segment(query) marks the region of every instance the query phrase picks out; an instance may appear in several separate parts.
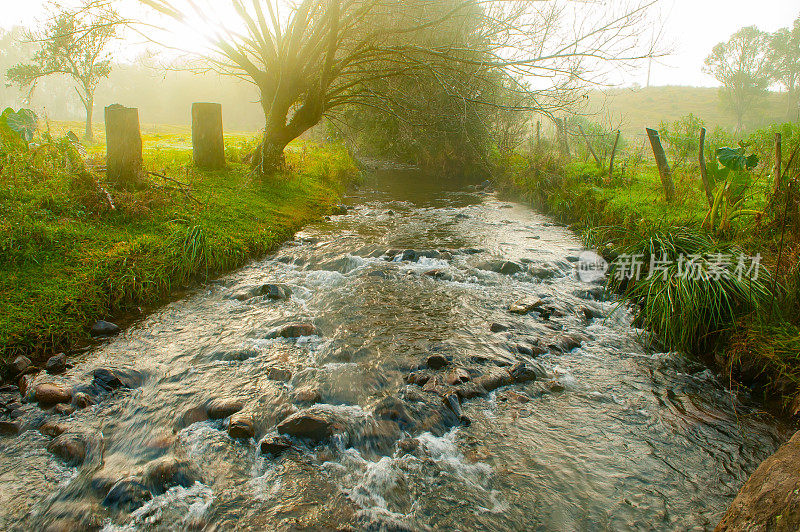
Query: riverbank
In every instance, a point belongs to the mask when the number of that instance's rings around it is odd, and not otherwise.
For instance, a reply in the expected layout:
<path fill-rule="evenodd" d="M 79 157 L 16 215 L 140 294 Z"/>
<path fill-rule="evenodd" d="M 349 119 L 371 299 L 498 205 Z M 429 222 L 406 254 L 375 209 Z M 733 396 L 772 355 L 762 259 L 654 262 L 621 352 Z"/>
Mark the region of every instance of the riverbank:
<path fill-rule="evenodd" d="M 152 133 L 145 136 L 145 166 L 150 172 L 147 186 L 137 191 L 113 190 L 98 172 L 69 171 L 69 166 L 44 163 L 24 171 L 5 168 L 0 196 L 0 300 L 0 358 L 4 366 L 20 354 L 38 360 L 88 343 L 90 327 L 98 320 L 140 313 L 140 308 L 157 304 L 174 292 L 239 266 L 276 248 L 302 226 L 329 213 L 358 170 L 343 147 L 301 143 L 287 151 L 287 170 L 265 183 L 254 178 L 239 158 L 248 149 L 249 135 L 225 136 L 229 165 L 225 171 L 198 171 L 191 164 L 190 136 L 172 130 L 167 134 Z M 102 163 L 104 145 L 88 147 L 89 169 Z"/>
<path fill-rule="evenodd" d="M 496 178 L 498 186 L 505 194 L 522 198 L 577 231 L 589 248 L 596 249 L 612 266 L 610 283 L 639 306 L 638 324 L 653 331 L 663 348 L 684 350 L 697 356 L 716 369 L 731 387 L 746 390 L 756 399 L 764 402 L 773 410 L 790 415 L 800 413 L 800 350 L 796 349 L 800 334 L 795 323 L 797 302 L 797 270 L 786 266 L 796 254 L 797 246 L 788 235 L 783 255 L 783 269 L 778 276 L 779 297 L 772 299 L 772 277 L 779 252 L 779 235 L 767 220 L 739 219 L 724 238 L 713 238 L 700 229 L 708 208 L 698 182 L 690 173 L 676 177 L 676 202 L 666 203 L 656 168 L 642 167 L 629 175 L 616 174 L 611 184 L 593 165 L 574 163 L 565 165 L 556 157 L 544 154 L 530 158 L 513 157 L 503 162 Z M 708 257 L 720 252 L 732 257 L 746 257 L 751 268 L 755 256 L 761 259 L 758 279 L 710 283 L 705 280 L 692 281 L 648 279 L 649 257 L 663 252 L 678 262 L 679 255 Z M 638 281 L 613 279 L 615 259 L 637 254 L 643 255 L 642 274 Z"/>

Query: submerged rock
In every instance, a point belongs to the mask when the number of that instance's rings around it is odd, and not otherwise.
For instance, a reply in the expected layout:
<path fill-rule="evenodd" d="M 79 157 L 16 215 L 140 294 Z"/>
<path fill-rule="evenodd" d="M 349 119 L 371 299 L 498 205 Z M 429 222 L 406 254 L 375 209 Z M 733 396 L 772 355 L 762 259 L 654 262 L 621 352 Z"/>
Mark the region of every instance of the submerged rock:
<path fill-rule="evenodd" d="M 266 334 L 267 339 L 284 338 L 298 338 L 306 336 L 321 336 L 320 332 L 312 323 L 292 323 L 275 328 Z"/>
<path fill-rule="evenodd" d="M 118 334 L 121 330 L 119 326 L 113 323 L 101 320 L 93 325 L 90 331 L 90 334 L 95 337 L 109 337 Z"/>
<path fill-rule="evenodd" d="M 72 398 L 71 391 L 64 388 L 62 386 L 51 383 L 43 383 L 36 386 L 34 390 L 36 400 L 41 407 L 49 407 L 61 403 L 69 403 Z"/>
<path fill-rule="evenodd" d="M 130 369 L 118 369 L 98 368 L 91 373 L 93 378 L 92 383 L 92 388 L 97 391 L 103 393 L 107 393 L 121 388 L 130 389 L 140 386 L 144 380 L 144 376 L 141 372 Z"/>
<path fill-rule="evenodd" d="M 279 433 L 299 438 L 309 439 L 316 442 L 320 442 L 343 430 L 343 425 L 336 415 L 329 410 L 316 407 L 311 407 L 291 415 L 278 424 L 277 429 Z"/>
<path fill-rule="evenodd" d="M 525 270 L 524 266 L 518 263 L 510 261 L 497 260 L 495 261 L 489 261 L 481 263 L 476 267 L 481 270 L 490 271 L 505 275 L 513 275 L 524 271 Z"/>
<path fill-rule="evenodd" d="M 273 300 L 285 300 L 290 298 L 292 294 L 291 288 L 286 285 L 280 284 L 265 284 L 243 289 L 234 293 L 231 297 L 236 300 L 243 301 L 256 297 L 263 296 Z"/>
<path fill-rule="evenodd" d="M 206 412 L 209 419 L 223 419 L 229 417 L 243 409 L 244 405 L 240 400 L 220 398 L 210 401 L 206 407 Z"/>
<path fill-rule="evenodd" d="M 310 403 L 312 404 L 320 402 L 321 398 L 321 395 L 318 389 L 310 386 L 304 386 L 306 387 L 301 387 L 292 392 L 292 398 L 296 401 L 302 403 Z"/>
<path fill-rule="evenodd" d="M 53 421 L 48 421 L 39 427 L 39 431 L 43 434 L 47 436 L 55 438 L 66 432 L 67 428 L 65 425 L 57 423 Z"/>
<path fill-rule="evenodd" d="M 525 315 L 541 308 L 543 304 L 542 300 L 538 298 L 526 297 L 514 302 L 508 309 L 512 314 Z"/>
<path fill-rule="evenodd" d="M 176 431 L 187 427 L 195 423 L 205 421 L 209 419 L 206 407 L 192 407 L 177 418 L 174 424 L 174 428 Z"/>
<path fill-rule="evenodd" d="M 494 333 L 504 332 L 508 330 L 510 328 L 507 325 L 498 323 L 492 323 L 490 327 L 490 331 Z"/>
<path fill-rule="evenodd" d="M 260 442 L 260 450 L 262 454 L 270 454 L 276 457 L 292 447 L 292 443 L 288 438 L 281 436 L 268 436 Z"/>
<path fill-rule="evenodd" d="M 20 431 L 20 427 L 16 422 L 4 421 L 0 421 L 0 436 L 16 436 Z"/>
<path fill-rule="evenodd" d="M 152 498 L 152 495 L 145 485 L 134 478 L 127 478 L 119 481 L 113 486 L 103 500 L 102 505 L 108 508 L 121 511 L 130 512 L 139 508 Z"/>
<path fill-rule="evenodd" d="M 717 526 L 714 532 L 789 531 L 800 530 L 800 478 L 797 473 L 800 469 L 800 430 L 788 442 L 779 448 L 777 452 L 765 460 L 748 479 Z"/>
<path fill-rule="evenodd" d="M 285 382 L 291 380 L 292 376 L 291 370 L 284 368 L 272 367 L 268 369 L 267 376 L 268 379 L 277 381 L 281 381 Z"/>
<path fill-rule="evenodd" d="M 79 465 L 83 463 L 87 455 L 87 439 L 85 435 L 80 433 L 76 433 L 64 432 L 55 438 L 47 447 L 48 451 L 61 458 L 71 465 Z"/>
<path fill-rule="evenodd" d="M 76 408 L 81 409 L 86 408 L 95 404 L 95 403 L 91 396 L 84 392 L 78 392 L 74 394 L 72 402 Z"/>
<path fill-rule="evenodd" d="M 449 363 L 448 359 L 443 355 L 439 354 L 435 354 L 428 357 L 426 363 L 427 367 L 433 370 L 438 370 L 448 365 Z"/>
<path fill-rule="evenodd" d="M 149 462 L 144 468 L 142 475 L 142 483 L 150 490 L 155 493 L 163 493 L 173 486 L 190 487 L 197 481 L 201 481 L 201 476 L 199 471 L 195 465 L 189 461 L 184 459 L 179 459 L 173 456 L 167 456 Z"/>

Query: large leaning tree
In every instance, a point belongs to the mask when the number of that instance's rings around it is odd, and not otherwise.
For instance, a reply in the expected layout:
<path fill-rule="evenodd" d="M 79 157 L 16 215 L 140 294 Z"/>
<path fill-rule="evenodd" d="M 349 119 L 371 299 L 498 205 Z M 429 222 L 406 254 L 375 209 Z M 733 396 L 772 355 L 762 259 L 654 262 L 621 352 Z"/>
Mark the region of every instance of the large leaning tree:
<path fill-rule="evenodd" d="M 787 107 L 790 115 L 798 110 L 798 94 L 800 87 L 800 17 L 798 17 L 790 28 L 782 28 L 771 36 L 769 59 L 770 72 L 773 80 L 787 90 Z"/>
<path fill-rule="evenodd" d="M 286 145 L 326 117 L 354 105 L 383 109 L 391 108 L 391 95 L 382 93 L 376 81 L 419 76 L 437 80 L 441 87 L 468 103 L 498 105 L 484 97 L 485 80 L 502 78 L 509 89 L 525 95 L 513 108 L 552 113 L 579 99 L 578 92 L 611 63 L 628 63 L 650 55 L 651 50 L 640 48 L 639 35 L 648 30 L 648 11 L 656 0 L 627 0 L 601 5 L 575 0 L 436 0 L 139 0 L 173 21 L 190 28 L 213 29 L 210 51 L 203 53 L 222 71 L 254 83 L 259 88 L 265 119 L 263 141 L 255 162 L 256 171 L 263 177 L 280 165 Z M 427 38 L 408 38 L 423 33 Z"/>
<path fill-rule="evenodd" d="M 6 71 L 6 77 L 9 82 L 29 91 L 30 96 L 42 78 L 57 75 L 66 75 L 75 83 L 74 88 L 85 110 L 85 139 L 93 141 L 92 123 L 95 95 L 99 82 L 110 75 L 112 59 L 109 48 L 117 36 L 117 29 L 122 22 L 107 0 L 86 0 L 77 8 L 67 8 L 55 3 L 52 15 L 40 30 L 28 32 L 25 39 L 40 46 L 29 62 L 19 64 Z"/>
<path fill-rule="evenodd" d="M 743 130 L 745 116 L 749 115 L 763 101 L 770 83 L 769 45 L 771 36 L 752 25 L 739 30 L 726 42 L 717 44 L 705 61 L 703 70 L 712 75 L 721 83 L 720 96 L 723 102 L 735 116 L 737 121 L 737 130 Z"/>

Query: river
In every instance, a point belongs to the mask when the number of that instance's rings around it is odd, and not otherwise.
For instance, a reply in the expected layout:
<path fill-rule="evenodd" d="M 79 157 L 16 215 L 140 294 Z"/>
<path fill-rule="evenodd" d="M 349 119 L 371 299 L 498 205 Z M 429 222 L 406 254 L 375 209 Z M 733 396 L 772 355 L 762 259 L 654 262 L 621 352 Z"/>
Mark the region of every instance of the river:
<path fill-rule="evenodd" d="M 33 380 L 91 392 L 92 372 L 100 368 L 135 376 L 130 387 L 122 386 L 92 398 L 95 405 L 60 415 L 26 402 L 20 412 L 21 435 L 0 439 L 0 529 L 10 530 L 90 528 L 106 530 L 320 530 L 711 530 L 750 473 L 788 437 L 779 423 L 725 389 L 709 369 L 678 353 L 662 353 L 647 347 L 645 332 L 633 327 L 630 309 L 608 297 L 597 283 L 582 283 L 574 269 L 581 245 L 576 235 L 530 208 L 462 184 L 396 171 L 378 172 L 345 199 L 351 211 L 307 227 L 273 255 L 210 283 L 142 318 L 121 334 L 73 360 L 74 366 L 59 376 L 41 374 Z M 276 423 L 308 407 L 335 420 L 329 435 L 317 441 L 292 437 L 292 447 L 278 456 L 260 453 L 259 439 L 276 436 Z M 227 421 L 184 414 L 218 397 L 239 400 L 252 421 L 255 438 L 231 439 Z M 90 434 L 84 463 L 73 467 L 46 450 L 52 439 L 35 428 L 55 418 L 71 432 Z M 455 406 L 442 393 L 472 384 L 447 384 L 453 374 L 461 383 L 521 364 L 537 379 L 519 379 L 486 393 L 463 394 Z M 139 482 L 152 463 L 165 457 L 177 459 L 185 470 L 160 490 Z M 298 338 L 270 338 L 272 329 L 291 322 L 314 324 L 318 332 Z M 107 494 L 120 479 L 131 479 L 139 494 L 112 505 Z M 290 288 L 289 299 L 245 295 L 266 282 Z M 528 314 L 509 313 L 510 304 L 522 299 L 541 300 Z M 426 367 L 432 354 L 446 366 L 435 370 Z M 423 375 L 436 387 L 406 383 Z"/>

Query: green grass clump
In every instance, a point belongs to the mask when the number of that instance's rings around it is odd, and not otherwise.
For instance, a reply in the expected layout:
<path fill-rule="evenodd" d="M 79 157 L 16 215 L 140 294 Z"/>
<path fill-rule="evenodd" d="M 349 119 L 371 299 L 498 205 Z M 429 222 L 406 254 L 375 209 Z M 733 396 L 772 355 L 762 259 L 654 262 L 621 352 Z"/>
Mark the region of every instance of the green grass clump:
<path fill-rule="evenodd" d="M 254 177 L 246 165 L 237 163 L 239 151 L 224 171 L 198 171 L 192 166 L 189 139 L 164 134 L 145 136 L 145 162 L 147 169 L 168 176 L 167 180 L 151 175 L 142 191 L 117 190 L 98 173 L 73 172 L 64 167 L 0 173 L 0 313 L 0 359 L 7 361 L 19 354 L 41 355 L 73 346 L 87 338 L 87 328 L 97 319 L 158 303 L 174 291 L 239 266 L 276 248 L 304 224 L 323 216 L 338 199 L 347 183 L 357 174 L 355 166 L 343 147 L 300 143 L 287 151 L 287 170 L 263 181 Z M 245 149 L 250 136 L 236 135 L 225 138 L 227 146 Z M 102 162 L 103 146 L 89 147 L 89 155 Z M 115 207 L 111 210 L 105 191 L 110 194 Z"/>

